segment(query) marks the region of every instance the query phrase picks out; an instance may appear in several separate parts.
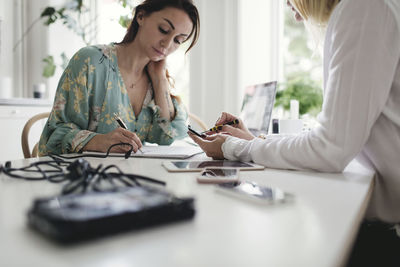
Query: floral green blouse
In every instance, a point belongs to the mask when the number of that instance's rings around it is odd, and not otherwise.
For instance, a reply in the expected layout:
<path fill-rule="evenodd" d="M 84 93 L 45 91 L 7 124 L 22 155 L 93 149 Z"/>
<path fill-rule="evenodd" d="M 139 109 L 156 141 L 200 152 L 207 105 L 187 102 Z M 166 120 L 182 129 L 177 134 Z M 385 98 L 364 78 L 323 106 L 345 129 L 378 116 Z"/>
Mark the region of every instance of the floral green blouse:
<path fill-rule="evenodd" d="M 118 125 L 114 119 L 114 114 L 118 114 L 125 123 L 130 131 L 135 132 L 142 142 L 156 143 L 162 145 L 169 145 L 176 139 L 185 137 L 187 130 L 186 124 L 187 118 L 187 112 L 183 104 L 172 98 L 176 113 L 174 119 L 170 121 L 160 117 L 160 107 L 155 105 L 153 89 L 150 82 L 140 115 L 135 117 L 128 94 L 118 67 L 115 44 L 105 45 L 91 46 L 83 48 L 76 53 L 70 61 L 59 82 L 52 110 L 41 136 L 39 144 L 39 155 L 45 155 L 49 153 L 59 154 L 79 152 L 97 134 L 104 134 L 113 131 Z"/>

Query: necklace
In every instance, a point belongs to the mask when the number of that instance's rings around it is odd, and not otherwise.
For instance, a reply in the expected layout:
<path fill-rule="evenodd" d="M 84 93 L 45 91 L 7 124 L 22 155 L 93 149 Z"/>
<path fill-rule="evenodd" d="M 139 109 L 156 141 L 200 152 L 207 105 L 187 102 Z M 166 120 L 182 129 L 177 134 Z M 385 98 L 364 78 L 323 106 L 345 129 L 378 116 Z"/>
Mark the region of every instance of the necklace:
<path fill-rule="evenodd" d="M 138 79 L 130 85 L 130 88 L 135 88 L 138 83 L 140 82 L 144 75 L 142 73 L 139 79 Z"/>
<path fill-rule="evenodd" d="M 143 70 L 140 75 L 140 76 L 137 80 L 133 82 L 129 85 L 128 85 L 129 83 L 127 79 L 125 81 L 124 77 L 128 77 L 130 76 L 129 73 L 126 72 L 122 70 L 122 68 L 118 65 L 120 69 L 120 73 L 122 77 L 123 81 L 124 79 L 125 86 L 131 88 L 131 89 L 135 88 L 138 83 L 142 80 L 144 75 L 143 74 Z M 117 51 L 122 49 L 123 48 L 119 46 L 115 46 L 116 55 L 119 62 L 120 60 L 120 54 L 123 52 L 119 51 Z"/>

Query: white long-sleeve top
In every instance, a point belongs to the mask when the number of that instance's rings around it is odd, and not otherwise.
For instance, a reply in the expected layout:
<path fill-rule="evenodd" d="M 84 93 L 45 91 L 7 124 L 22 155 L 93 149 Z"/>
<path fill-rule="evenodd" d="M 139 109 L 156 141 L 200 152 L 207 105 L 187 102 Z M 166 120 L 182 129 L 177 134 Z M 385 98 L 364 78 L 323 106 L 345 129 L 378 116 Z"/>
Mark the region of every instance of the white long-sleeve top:
<path fill-rule="evenodd" d="M 229 136 L 221 147 L 225 158 L 232 160 L 252 161 L 270 168 L 295 169 L 310 169 L 325 172 L 341 172 L 351 160 L 358 156 L 366 160 L 376 170 L 377 174 L 373 195 L 367 214 L 368 218 L 376 218 L 389 222 L 400 222 L 400 41 L 400 0 L 342 0 L 334 10 L 328 23 L 324 48 L 324 100 L 322 110 L 318 117 L 320 127 L 296 136 L 270 136 L 265 140 L 258 138 L 248 141 Z"/>

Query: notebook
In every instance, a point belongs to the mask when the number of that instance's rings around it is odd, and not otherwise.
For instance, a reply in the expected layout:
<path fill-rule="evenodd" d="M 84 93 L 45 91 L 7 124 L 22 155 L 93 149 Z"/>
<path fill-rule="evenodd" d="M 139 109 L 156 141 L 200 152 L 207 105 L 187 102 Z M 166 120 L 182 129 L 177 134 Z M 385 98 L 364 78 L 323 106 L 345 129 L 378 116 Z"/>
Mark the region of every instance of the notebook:
<path fill-rule="evenodd" d="M 203 153 L 203 151 L 200 147 L 191 145 L 186 146 L 166 145 L 144 145 L 141 150 L 131 154 L 131 157 L 150 158 L 178 159 L 186 159 L 198 154 Z M 109 156 L 114 157 L 123 157 L 126 155 L 123 153 L 110 153 Z M 84 154 L 92 154 L 105 155 L 105 153 L 97 152 L 86 152 L 85 150 Z"/>
<path fill-rule="evenodd" d="M 277 81 L 259 84 L 246 87 L 240 117 L 248 128 L 253 134 L 257 136 L 262 133 L 264 134 L 268 134 L 272 111 L 274 104 L 277 87 Z"/>
<path fill-rule="evenodd" d="M 197 154 L 203 153 L 203 151 L 200 147 L 196 146 L 175 146 L 160 145 L 156 146 L 144 146 L 141 148 L 142 152 L 138 151 L 138 152 L 134 154 L 132 152 L 131 157 L 154 158 L 160 158 L 181 159 L 185 159 L 193 156 Z"/>

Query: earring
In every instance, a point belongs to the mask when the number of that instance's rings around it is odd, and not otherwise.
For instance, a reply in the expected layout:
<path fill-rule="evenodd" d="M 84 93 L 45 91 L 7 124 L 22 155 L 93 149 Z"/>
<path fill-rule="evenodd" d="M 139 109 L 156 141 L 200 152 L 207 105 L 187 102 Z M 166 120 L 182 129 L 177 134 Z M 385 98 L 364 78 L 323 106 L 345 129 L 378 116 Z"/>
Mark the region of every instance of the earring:
<path fill-rule="evenodd" d="M 141 24 L 141 22 L 143 18 L 143 14 L 141 11 L 140 13 L 138 13 L 137 18 L 137 22 L 140 26 Z"/>

